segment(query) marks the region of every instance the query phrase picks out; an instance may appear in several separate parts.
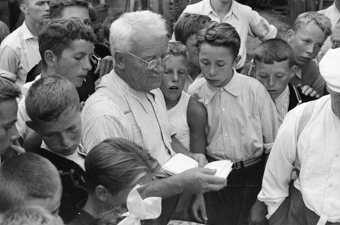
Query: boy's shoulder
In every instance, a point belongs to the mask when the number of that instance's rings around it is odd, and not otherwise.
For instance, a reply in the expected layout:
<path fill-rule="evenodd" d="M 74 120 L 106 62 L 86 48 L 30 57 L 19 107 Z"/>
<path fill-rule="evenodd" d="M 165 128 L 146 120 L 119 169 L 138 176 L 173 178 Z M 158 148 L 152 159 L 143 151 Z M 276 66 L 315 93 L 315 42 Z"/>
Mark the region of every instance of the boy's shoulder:
<path fill-rule="evenodd" d="M 199 79 L 195 79 L 193 83 L 189 86 L 187 94 L 192 95 L 193 93 L 200 92 L 198 91 L 204 88 L 204 87 L 207 83 L 206 79 L 203 77 Z"/>

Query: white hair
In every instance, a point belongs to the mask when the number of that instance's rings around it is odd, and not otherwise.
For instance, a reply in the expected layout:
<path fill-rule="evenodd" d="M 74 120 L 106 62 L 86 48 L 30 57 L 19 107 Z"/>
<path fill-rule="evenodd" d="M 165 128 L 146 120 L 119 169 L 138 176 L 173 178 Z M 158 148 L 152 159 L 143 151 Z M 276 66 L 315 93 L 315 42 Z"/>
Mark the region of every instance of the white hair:
<path fill-rule="evenodd" d="M 117 52 L 126 52 L 130 51 L 133 47 L 133 45 L 137 45 L 137 46 L 147 40 L 151 37 L 161 38 L 167 35 L 167 31 L 165 19 L 161 15 L 154 13 L 150 11 L 137 11 L 133 12 L 125 13 L 112 23 L 110 30 L 110 38 L 111 54 L 113 55 Z"/>

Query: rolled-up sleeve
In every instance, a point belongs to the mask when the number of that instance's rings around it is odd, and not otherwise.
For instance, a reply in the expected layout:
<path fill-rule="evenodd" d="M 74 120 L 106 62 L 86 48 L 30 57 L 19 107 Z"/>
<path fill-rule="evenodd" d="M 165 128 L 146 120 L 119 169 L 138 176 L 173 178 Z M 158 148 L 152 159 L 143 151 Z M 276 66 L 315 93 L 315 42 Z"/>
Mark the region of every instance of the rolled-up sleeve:
<path fill-rule="evenodd" d="M 270 24 L 269 23 L 266 19 L 259 15 L 256 11 L 252 10 L 250 14 L 249 12 L 248 18 L 249 22 L 249 35 L 255 37 L 256 37 L 262 42 L 276 37 L 278 32 L 276 27 Z"/>

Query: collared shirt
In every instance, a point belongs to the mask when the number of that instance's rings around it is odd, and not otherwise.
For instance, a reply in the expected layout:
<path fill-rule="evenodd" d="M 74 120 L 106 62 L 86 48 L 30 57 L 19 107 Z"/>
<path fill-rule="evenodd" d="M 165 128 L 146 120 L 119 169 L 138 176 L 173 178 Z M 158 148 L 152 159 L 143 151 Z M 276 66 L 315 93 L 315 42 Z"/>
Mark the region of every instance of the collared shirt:
<path fill-rule="evenodd" d="M 332 110 L 330 96 L 328 95 L 317 100 L 314 110 L 310 119 L 297 140 L 297 134 L 301 118 L 306 104 L 298 106 L 287 114 L 283 123 L 280 128 L 267 163 L 262 185 L 262 189 L 257 198 L 268 205 L 268 218 L 273 214 L 288 195 L 290 177 L 297 154 L 301 165 L 300 175 L 294 183 L 294 186 L 301 191 L 305 205 L 311 210 L 321 217 L 318 224 L 324 224 L 328 221 L 333 222 L 340 222 L 340 161 L 340 123 L 339 119 Z"/>
<path fill-rule="evenodd" d="M 207 154 L 217 159 L 229 159 L 234 162 L 242 161 L 262 155 L 263 152 L 269 153 L 277 133 L 278 125 L 277 110 L 269 94 L 263 85 L 256 79 L 239 74 L 234 69 L 234 75 L 227 85 L 219 88 L 209 85 L 205 78 L 200 79 L 194 82 L 189 88 L 188 93 L 192 95 L 206 106 L 208 114 L 207 131 Z"/>
<path fill-rule="evenodd" d="M 287 85 L 286 89 L 275 99 L 275 103 L 278 113 L 279 122 L 282 123 L 283 120 L 288 111 L 289 101 L 289 97 L 290 93 L 288 85 Z"/>
<path fill-rule="evenodd" d="M 307 85 L 312 88 L 321 96 L 323 95 L 326 83 L 325 82 L 320 73 L 319 67 L 315 61 L 313 60 L 308 61 L 303 67 L 298 69 L 294 77 L 290 79 L 290 83 L 296 87 L 300 84 L 302 87 L 306 85 Z"/>
<path fill-rule="evenodd" d="M 235 27 L 241 39 L 241 47 L 240 45 L 239 55 L 241 55 L 241 59 L 236 69 L 238 69 L 244 66 L 246 59 L 247 54 L 246 49 L 247 36 L 249 35 L 253 37 L 256 37 L 263 41 L 276 37 L 277 33 L 277 28 L 274 26 L 269 24 L 267 20 L 260 16 L 256 11 L 252 10 L 249 6 L 243 5 L 235 1 L 232 1 L 232 5 L 230 10 L 225 17 L 221 21 L 219 17 L 212 7 L 209 0 L 203 0 L 203 1 L 187 6 L 183 12 L 184 13 L 192 13 L 209 16 L 213 21 L 228 23 Z"/>
<path fill-rule="evenodd" d="M 27 73 L 36 65 L 40 62 L 41 58 L 39 51 L 38 38 L 34 37 L 27 27 L 25 21 L 23 24 L 4 39 L 0 46 L 0 76 L 4 76 L 14 80 L 17 85 L 22 86 L 24 85 L 26 81 Z"/>
<path fill-rule="evenodd" d="M 328 17 L 331 21 L 332 27 L 333 28 L 340 19 L 340 12 L 336 6 L 334 2 L 331 6 L 325 9 L 318 11 L 318 13 L 323 14 Z M 331 47 L 332 46 L 331 37 L 329 36 L 324 43 L 319 54 L 318 59 L 319 57 L 320 61 L 323 56 Z"/>
<path fill-rule="evenodd" d="M 134 142 L 138 145 L 148 150 L 153 157 L 158 160 L 162 166 L 174 153 L 171 146 L 171 128 L 163 96 L 159 88 L 148 93 L 136 91 L 132 88 L 113 71 L 103 77 L 101 83 L 98 88 L 102 86 L 108 87 L 114 95 L 118 95 L 131 111 L 133 117 L 129 117 L 124 112 L 124 106 L 119 105 L 111 97 L 97 91 L 87 100 L 81 114 L 83 131 L 82 142 L 86 150 L 89 151 L 96 145 L 108 138 L 116 137 L 120 137 Z"/>

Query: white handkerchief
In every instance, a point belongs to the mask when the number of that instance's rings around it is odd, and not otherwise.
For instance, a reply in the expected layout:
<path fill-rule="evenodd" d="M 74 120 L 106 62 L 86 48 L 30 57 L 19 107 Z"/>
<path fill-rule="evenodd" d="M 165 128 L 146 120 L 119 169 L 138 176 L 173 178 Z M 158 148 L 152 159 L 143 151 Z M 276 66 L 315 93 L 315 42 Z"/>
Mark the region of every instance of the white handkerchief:
<path fill-rule="evenodd" d="M 216 169 L 217 170 L 215 174 L 215 176 L 219 177 L 224 178 L 226 179 L 229 174 L 232 170 L 232 167 L 233 163 L 229 160 L 218 160 L 220 161 L 215 161 L 207 164 L 206 166 L 205 164 L 205 168 L 214 169 Z"/>

